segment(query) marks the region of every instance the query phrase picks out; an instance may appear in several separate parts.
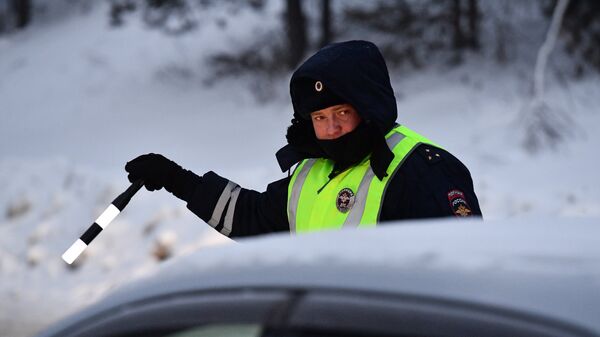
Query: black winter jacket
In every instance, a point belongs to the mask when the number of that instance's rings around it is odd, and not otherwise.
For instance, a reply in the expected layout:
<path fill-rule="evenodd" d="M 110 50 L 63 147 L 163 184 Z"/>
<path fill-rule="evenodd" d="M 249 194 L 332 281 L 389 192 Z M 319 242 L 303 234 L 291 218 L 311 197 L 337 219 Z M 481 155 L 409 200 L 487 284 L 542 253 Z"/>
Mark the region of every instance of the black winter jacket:
<path fill-rule="evenodd" d="M 481 215 L 478 200 L 473 190 L 473 183 L 466 167 L 457 159 L 448 152 L 425 145 L 421 145 L 405 161 L 391 181 L 384 198 L 381 215 L 381 221 L 397 220 L 454 216 L 460 215 L 455 213 L 457 206 L 453 206 L 448 194 L 453 191 L 460 191 L 464 193 L 464 201 L 474 215 Z M 227 236 L 234 238 L 290 230 L 287 215 L 287 196 L 290 177 L 268 184 L 266 191 L 262 192 L 240 188 L 233 214 L 232 230 Z M 229 181 L 212 172 L 208 172 L 202 178 L 188 201 L 187 206 L 191 211 L 206 222 L 210 220 L 218 200 Z M 226 215 L 230 206 L 229 202 L 217 224 L 212 225 L 218 231 L 222 232 Z M 429 159 L 431 151 L 435 151 L 432 160 Z M 435 153 L 441 155 L 436 158 Z"/>

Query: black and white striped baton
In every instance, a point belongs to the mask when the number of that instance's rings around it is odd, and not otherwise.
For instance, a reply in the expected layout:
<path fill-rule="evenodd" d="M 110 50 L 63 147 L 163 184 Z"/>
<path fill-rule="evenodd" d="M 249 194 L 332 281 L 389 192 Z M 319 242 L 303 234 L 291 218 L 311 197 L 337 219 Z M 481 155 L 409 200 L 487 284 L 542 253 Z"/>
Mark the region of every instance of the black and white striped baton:
<path fill-rule="evenodd" d="M 62 259 L 69 264 L 73 263 L 76 258 L 83 252 L 95 237 L 113 221 L 116 217 L 127 205 L 133 196 L 143 185 L 143 180 L 137 180 L 113 201 L 108 207 L 85 232 L 79 239 L 75 241 L 67 251 L 62 255 Z"/>

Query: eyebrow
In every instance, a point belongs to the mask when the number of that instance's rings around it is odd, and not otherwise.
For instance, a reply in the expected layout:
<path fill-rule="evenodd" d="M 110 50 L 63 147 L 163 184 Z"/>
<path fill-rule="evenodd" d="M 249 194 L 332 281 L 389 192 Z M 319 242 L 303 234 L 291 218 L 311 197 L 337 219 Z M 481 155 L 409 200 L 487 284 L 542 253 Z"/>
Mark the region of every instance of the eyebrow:
<path fill-rule="evenodd" d="M 334 112 L 338 112 L 344 110 L 350 110 L 350 109 L 347 105 L 343 105 L 339 107 L 334 109 Z"/>
<path fill-rule="evenodd" d="M 340 106 L 333 109 L 333 112 L 337 112 L 341 110 L 349 110 L 349 107 L 346 105 L 340 105 Z M 325 113 L 321 110 L 316 110 L 318 111 L 314 111 L 309 115 L 314 116 L 318 115 L 322 115 Z"/>

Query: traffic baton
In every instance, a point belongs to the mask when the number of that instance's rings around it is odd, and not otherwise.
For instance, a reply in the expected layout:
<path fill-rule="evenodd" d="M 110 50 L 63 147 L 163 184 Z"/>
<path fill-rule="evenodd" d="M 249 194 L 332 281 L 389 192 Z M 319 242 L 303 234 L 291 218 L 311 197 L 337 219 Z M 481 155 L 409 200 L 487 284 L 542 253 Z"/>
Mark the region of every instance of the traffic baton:
<path fill-rule="evenodd" d="M 62 257 L 65 262 L 71 265 L 77 257 L 81 254 L 100 232 L 108 226 L 127 205 L 135 194 L 144 184 L 143 180 L 137 180 L 130 185 L 123 193 L 119 195 L 85 232 L 81 237 L 72 244 L 70 248 L 66 250 Z"/>

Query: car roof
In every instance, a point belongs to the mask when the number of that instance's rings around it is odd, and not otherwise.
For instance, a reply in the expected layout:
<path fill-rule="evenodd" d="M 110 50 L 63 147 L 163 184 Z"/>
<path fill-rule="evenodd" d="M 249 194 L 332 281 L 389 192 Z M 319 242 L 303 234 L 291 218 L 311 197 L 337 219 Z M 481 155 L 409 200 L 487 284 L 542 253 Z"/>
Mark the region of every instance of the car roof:
<path fill-rule="evenodd" d="M 241 240 L 237 243 L 199 250 L 164 263 L 157 271 L 143 280 L 124 286 L 93 306 L 71 317 L 68 322 L 90 316 L 117 305 L 170 294 L 244 288 L 321 289 L 363 291 L 421 296 L 462 301 L 522 311 L 557 318 L 600 333 L 600 223 L 594 218 L 524 219 L 514 220 L 480 221 L 450 219 L 388 223 L 373 229 L 332 231 L 300 236 L 285 234 L 270 235 Z"/>

